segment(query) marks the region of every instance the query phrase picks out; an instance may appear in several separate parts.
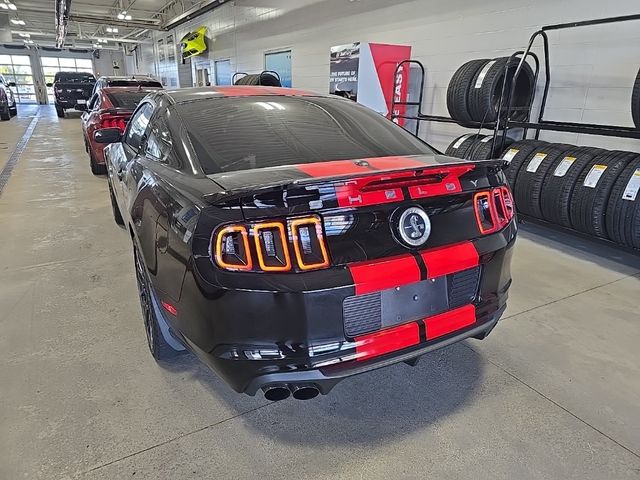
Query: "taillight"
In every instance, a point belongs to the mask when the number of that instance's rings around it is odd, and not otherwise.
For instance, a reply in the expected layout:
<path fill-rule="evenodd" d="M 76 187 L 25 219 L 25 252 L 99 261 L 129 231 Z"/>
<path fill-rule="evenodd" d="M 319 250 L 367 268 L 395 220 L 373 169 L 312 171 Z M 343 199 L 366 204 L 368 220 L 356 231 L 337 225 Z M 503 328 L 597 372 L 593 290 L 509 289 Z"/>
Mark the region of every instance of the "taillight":
<path fill-rule="evenodd" d="M 286 272 L 296 268 L 301 271 L 325 268 L 331 265 L 323 234 L 322 221 L 317 215 L 281 221 L 258 222 L 247 225 L 240 224 L 224 227 L 215 234 L 213 251 L 216 264 L 223 269 L 264 272 Z M 292 260 L 291 242 L 295 253 L 295 266 Z M 248 236 L 253 237 L 253 241 L 249 241 Z"/>
<path fill-rule="evenodd" d="M 291 268 L 291 264 L 285 227 L 281 222 L 269 222 L 267 223 L 260 223 L 253 226 L 253 232 L 258 260 L 259 268 L 264 271 L 289 271 Z"/>
<path fill-rule="evenodd" d="M 476 220 L 480 233 L 485 234 L 493 233 L 502 229 L 510 222 L 514 215 L 514 210 L 513 198 L 510 190 L 507 186 L 503 186 L 487 191 L 478 192 L 474 194 L 473 201 Z"/>
<path fill-rule="evenodd" d="M 327 267 L 329 264 L 329 260 L 323 236 L 321 220 L 317 217 L 306 217 L 308 218 L 295 219 L 290 222 L 296 258 L 300 270 L 308 270 Z"/>
<path fill-rule="evenodd" d="M 253 267 L 252 257 L 250 252 L 247 228 L 241 225 L 235 225 L 226 227 L 219 231 L 216 237 L 215 250 L 215 259 L 217 264 L 221 267 L 230 270 L 251 270 Z"/>
<path fill-rule="evenodd" d="M 118 128 L 123 133 L 126 128 L 127 122 L 125 118 L 121 117 L 103 116 L 100 122 L 100 128 Z"/>

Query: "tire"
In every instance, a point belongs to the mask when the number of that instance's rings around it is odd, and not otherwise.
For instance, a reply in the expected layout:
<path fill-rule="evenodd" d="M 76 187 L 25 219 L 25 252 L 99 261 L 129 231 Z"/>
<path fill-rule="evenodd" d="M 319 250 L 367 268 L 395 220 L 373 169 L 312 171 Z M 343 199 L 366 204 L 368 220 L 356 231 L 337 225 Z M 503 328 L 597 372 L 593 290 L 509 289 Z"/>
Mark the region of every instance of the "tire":
<path fill-rule="evenodd" d="M 249 74 L 244 76 L 235 81 L 234 85 L 256 85 L 278 87 L 282 87 L 280 80 L 274 75 L 268 72 L 263 72 L 259 74 Z"/>
<path fill-rule="evenodd" d="M 547 144 L 535 148 L 523 162 L 516 178 L 516 185 L 514 198 L 518 211 L 523 214 L 542 219 L 541 204 L 542 186 L 548 170 L 551 165 L 555 163 L 556 159 L 563 156 L 563 152 L 571 148 L 571 145 L 559 144 Z"/>
<path fill-rule="evenodd" d="M 605 151 L 592 159 L 577 178 L 576 184 L 570 202 L 570 219 L 572 228 L 576 230 L 602 238 L 608 238 L 606 227 L 606 219 L 607 205 L 614 185 L 619 175 L 633 159 L 637 158 L 637 153 L 618 151 Z M 601 165 L 606 167 L 594 187 L 585 186 L 585 182 L 596 165 Z"/>
<path fill-rule="evenodd" d="M 635 159 L 630 162 L 620 175 L 613 186 L 607 207 L 606 220 L 606 227 L 609 238 L 617 243 L 636 249 L 640 249 L 640 192 L 634 189 L 627 190 L 630 185 L 632 177 L 636 182 L 640 181 L 640 154 Z M 626 199 L 624 196 L 626 192 Z"/>
<path fill-rule="evenodd" d="M 10 115 L 12 117 L 18 116 L 17 115 L 17 106 L 15 106 L 9 109 Z"/>
<path fill-rule="evenodd" d="M 58 118 L 64 118 L 64 108 L 56 105 L 55 107 Z"/>
<path fill-rule="evenodd" d="M 107 173 L 106 169 L 106 165 L 96 163 L 93 153 L 89 150 L 90 164 L 91 172 L 95 175 L 103 175 Z"/>
<path fill-rule="evenodd" d="M 637 129 L 640 129 L 640 70 L 639 70 L 635 80 L 634 87 L 633 87 L 631 107 L 633 121 Z"/>
<path fill-rule="evenodd" d="M 593 158 L 603 153 L 602 149 L 590 147 L 572 147 L 561 155 L 550 165 L 542 186 L 542 195 L 540 201 L 540 205 L 543 219 L 552 223 L 566 227 L 571 228 L 570 213 L 570 200 L 578 177 Z M 576 158 L 573 162 L 567 157 Z"/>
<path fill-rule="evenodd" d="M 468 103 L 469 93 L 473 79 L 477 73 L 489 60 L 487 59 L 477 59 L 464 63 L 454 74 L 449 83 L 447 91 L 447 106 L 450 117 L 464 125 L 470 125 L 472 121 Z"/>
<path fill-rule="evenodd" d="M 504 80 L 505 68 L 510 58 L 502 57 L 486 63 L 477 73 L 470 88 L 468 101 L 470 114 L 474 121 L 484 123 L 496 122 L 498 118 L 498 108 Z M 516 84 L 512 106 L 516 108 L 528 108 L 535 91 L 534 73 L 529 64 L 525 62 Z M 512 80 L 520 60 L 519 58 L 514 58 L 508 65 L 507 75 L 506 94 L 510 92 Z M 512 113 L 511 120 L 524 120 L 527 116 L 527 110 L 520 110 Z M 506 109 L 501 114 L 501 118 L 506 118 Z"/>
<path fill-rule="evenodd" d="M 503 151 L 502 144 L 502 140 L 501 136 L 498 136 L 494 146 L 493 138 L 493 134 L 487 135 L 475 142 L 468 154 L 468 158 L 471 160 L 481 160 L 496 159 L 500 157 L 500 153 Z M 507 137 L 504 142 L 504 148 L 508 147 L 513 141 Z"/>
<path fill-rule="evenodd" d="M 110 198 L 112 209 L 114 220 L 116 224 L 122 227 L 124 226 L 124 221 L 122 217 L 121 213 L 116 201 L 110 181 L 108 181 L 108 185 Z"/>
<path fill-rule="evenodd" d="M 143 319 L 149 350 L 156 361 L 162 361 L 172 359 L 180 353 L 173 349 L 165 339 L 161 331 L 153 304 L 152 295 L 152 287 L 149 281 L 148 274 L 138 250 L 134 245 L 134 264 Z"/>
<path fill-rule="evenodd" d="M 7 106 L 0 110 L 0 120 L 2 121 L 6 121 L 10 120 L 11 116 L 10 114 L 9 107 Z"/>
<path fill-rule="evenodd" d="M 463 159 L 468 158 L 468 155 L 476 142 L 484 137 L 483 135 L 473 134 L 467 134 L 456 138 L 449 146 L 445 151 L 445 155 Z"/>
<path fill-rule="evenodd" d="M 516 180 L 518 173 L 524 162 L 532 151 L 538 147 L 543 145 L 547 145 L 547 143 L 542 141 L 525 139 L 514 143 L 502 153 L 501 158 L 509 164 L 503 169 L 507 180 L 513 192 L 515 192 Z"/>

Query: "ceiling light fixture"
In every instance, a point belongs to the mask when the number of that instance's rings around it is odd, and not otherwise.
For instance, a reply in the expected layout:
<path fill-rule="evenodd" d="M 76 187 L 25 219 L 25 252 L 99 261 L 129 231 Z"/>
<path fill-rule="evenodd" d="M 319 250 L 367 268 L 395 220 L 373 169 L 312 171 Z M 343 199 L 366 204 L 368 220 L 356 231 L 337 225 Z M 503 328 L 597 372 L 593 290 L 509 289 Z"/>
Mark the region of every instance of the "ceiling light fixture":
<path fill-rule="evenodd" d="M 8 8 L 7 4 L 3 3 L 0 3 L 0 9 L 8 10 Z"/>
<path fill-rule="evenodd" d="M 19 33 L 19 36 L 25 38 L 30 38 L 30 34 L 28 33 Z"/>
<path fill-rule="evenodd" d="M 109 33 L 118 33 L 118 28 L 114 27 L 107 27 L 106 30 Z"/>
<path fill-rule="evenodd" d="M 127 14 L 127 11 L 123 11 L 117 15 L 117 18 L 120 20 L 125 20 L 129 21 L 132 20 L 132 16 L 129 14 Z"/>
<path fill-rule="evenodd" d="M 10 19 L 11 23 L 15 25 L 25 25 L 25 21 L 18 19 Z"/>
<path fill-rule="evenodd" d="M 16 11 L 17 9 L 16 5 L 12 3 L 8 3 L 7 5 L 9 10 Z"/>

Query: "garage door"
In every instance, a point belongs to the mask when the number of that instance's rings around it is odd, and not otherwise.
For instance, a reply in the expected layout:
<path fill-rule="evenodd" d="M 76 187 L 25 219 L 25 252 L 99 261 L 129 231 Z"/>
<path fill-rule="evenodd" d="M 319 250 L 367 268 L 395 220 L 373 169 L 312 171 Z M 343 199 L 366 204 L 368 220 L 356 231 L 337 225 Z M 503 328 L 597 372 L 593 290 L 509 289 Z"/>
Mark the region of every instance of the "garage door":
<path fill-rule="evenodd" d="M 55 74 L 60 71 L 67 71 L 93 73 L 93 67 L 92 60 L 87 58 L 72 58 L 50 57 L 42 57 L 42 62 L 43 74 L 45 79 L 45 83 L 53 83 Z M 54 101 L 53 88 L 48 86 L 47 90 L 48 102 L 53 103 Z"/>
<path fill-rule="evenodd" d="M 12 88 L 15 98 L 18 103 L 36 103 L 36 99 L 30 57 L 26 55 L 0 55 L 0 74 L 4 75 L 7 82 L 15 82 L 17 86 Z"/>

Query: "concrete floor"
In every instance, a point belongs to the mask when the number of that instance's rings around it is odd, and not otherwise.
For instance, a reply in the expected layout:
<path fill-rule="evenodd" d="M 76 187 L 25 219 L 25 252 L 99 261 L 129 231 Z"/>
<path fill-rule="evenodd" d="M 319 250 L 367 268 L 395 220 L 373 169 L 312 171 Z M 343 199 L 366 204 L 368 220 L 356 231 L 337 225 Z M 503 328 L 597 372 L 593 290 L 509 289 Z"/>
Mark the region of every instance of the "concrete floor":
<path fill-rule="evenodd" d="M 0 124 L 0 169 L 37 112 L 39 121 L 0 200 L 0 479 L 36 478 L 41 479 L 368 478 L 499 479 L 640 479 L 640 326 L 640 258 L 531 226 L 522 227 L 513 266 L 514 283 L 505 319 L 485 342 L 468 341 L 426 356 L 416 368 L 401 364 L 340 383 L 331 394 L 305 403 L 292 400 L 276 403 L 236 394 L 188 354 L 171 366 L 158 366 L 147 351 L 135 286 L 129 238 L 112 220 L 105 178 L 92 176 L 82 142 L 79 115 L 59 121 L 50 107 L 21 109 L 20 117 Z"/>

